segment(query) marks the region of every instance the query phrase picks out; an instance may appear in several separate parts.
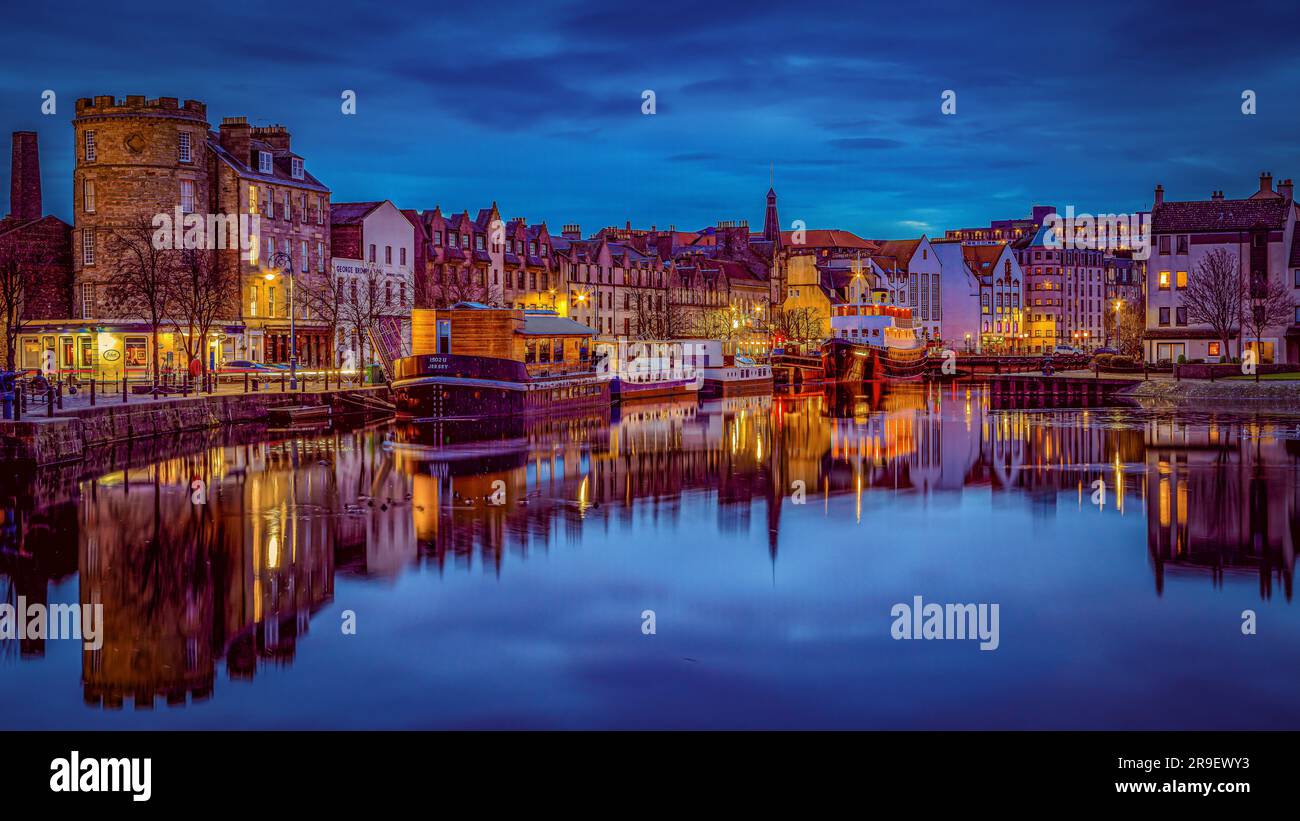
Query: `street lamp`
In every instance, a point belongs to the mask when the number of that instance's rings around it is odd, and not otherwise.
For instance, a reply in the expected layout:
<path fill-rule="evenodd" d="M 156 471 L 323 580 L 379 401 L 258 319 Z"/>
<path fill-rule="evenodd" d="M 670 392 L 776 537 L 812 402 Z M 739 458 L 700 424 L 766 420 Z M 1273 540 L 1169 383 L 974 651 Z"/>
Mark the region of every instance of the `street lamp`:
<path fill-rule="evenodd" d="M 278 251 L 272 255 L 269 261 L 271 267 L 282 272 L 288 271 L 289 287 L 290 343 L 290 390 L 296 390 L 297 386 L 296 375 L 297 350 L 296 345 L 296 321 L 294 291 L 295 275 L 292 256 L 286 252 Z M 265 275 L 268 281 L 273 279 L 276 274 L 269 272 Z"/>

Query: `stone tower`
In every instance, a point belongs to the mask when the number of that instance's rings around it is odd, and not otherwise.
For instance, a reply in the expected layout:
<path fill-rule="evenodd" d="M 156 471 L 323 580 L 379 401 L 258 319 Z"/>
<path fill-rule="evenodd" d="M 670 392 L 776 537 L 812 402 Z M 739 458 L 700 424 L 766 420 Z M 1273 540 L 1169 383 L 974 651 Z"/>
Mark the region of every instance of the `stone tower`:
<path fill-rule="evenodd" d="M 209 128 L 204 102 L 165 97 L 149 100 L 139 95 L 130 95 L 121 100 L 108 95 L 77 99 L 74 119 L 73 232 L 74 301 L 77 317 L 109 318 L 100 284 L 104 279 L 110 239 L 116 232 L 130 232 L 150 224 L 156 214 L 172 215 L 182 201 L 197 214 L 210 211 L 207 139 Z"/>

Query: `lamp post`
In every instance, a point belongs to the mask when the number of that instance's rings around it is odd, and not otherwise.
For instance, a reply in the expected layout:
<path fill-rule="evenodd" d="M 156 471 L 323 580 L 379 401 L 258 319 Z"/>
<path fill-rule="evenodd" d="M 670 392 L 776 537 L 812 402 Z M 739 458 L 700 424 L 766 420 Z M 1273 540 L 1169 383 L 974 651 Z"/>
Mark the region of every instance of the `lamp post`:
<path fill-rule="evenodd" d="M 289 282 L 290 353 L 290 391 L 297 389 L 296 374 L 297 351 L 296 346 L 296 319 L 294 294 L 295 274 L 292 256 L 285 252 L 279 251 L 272 255 L 269 261 L 272 267 L 282 273 L 287 271 Z M 272 272 L 268 272 L 265 277 L 268 281 L 273 280 L 276 274 Z"/>

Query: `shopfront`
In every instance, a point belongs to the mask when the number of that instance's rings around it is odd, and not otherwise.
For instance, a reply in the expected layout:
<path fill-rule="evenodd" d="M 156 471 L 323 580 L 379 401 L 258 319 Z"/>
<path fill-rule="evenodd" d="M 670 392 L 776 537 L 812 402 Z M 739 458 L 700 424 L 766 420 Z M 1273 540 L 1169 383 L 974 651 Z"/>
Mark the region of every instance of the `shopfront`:
<path fill-rule="evenodd" d="M 76 380 L 97 379 L 107 381 L 120 380 L 124 375 L 131 379 L 148 379 L 152 376 L 154 335 L 145 325 L 133 324 L 65 323 L 31 326 L 19 338 L 17 347 L 20 367 L 26 370 L 51 372 L 63 379 Z M 225 326 L 210 333 L 207 343 L 201 350 L 208 368 L 218 367 L 224 362 L 236 358 L 242 347 L 242 326 Z M 163 377 L 181 375 L 187 370 L 188 360 L 183 336 L 169 331 L 157 333 L 159 375 Z"/>

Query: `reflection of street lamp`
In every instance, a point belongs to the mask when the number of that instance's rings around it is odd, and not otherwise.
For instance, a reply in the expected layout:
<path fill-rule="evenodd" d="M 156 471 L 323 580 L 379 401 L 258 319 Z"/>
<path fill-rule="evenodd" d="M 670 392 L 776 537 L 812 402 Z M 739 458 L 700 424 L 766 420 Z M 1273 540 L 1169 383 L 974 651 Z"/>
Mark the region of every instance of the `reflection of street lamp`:
<path fill-rule="evenodd" d="M 269 262 L 273 269 L 277 269 L 282 273 L 287 271 L 289 280 L 290 337 L 290 389 L 293 390 L 297 388 L 296 374 L 297 351 L 296 346 L 296 321 L 294 293 L 295 275 L 292 258 L 287 252 L 279 251 L 272 255 Z M 268 272 L 265 277 L 268 281 L 274 279 L 275 273 Z"/>

